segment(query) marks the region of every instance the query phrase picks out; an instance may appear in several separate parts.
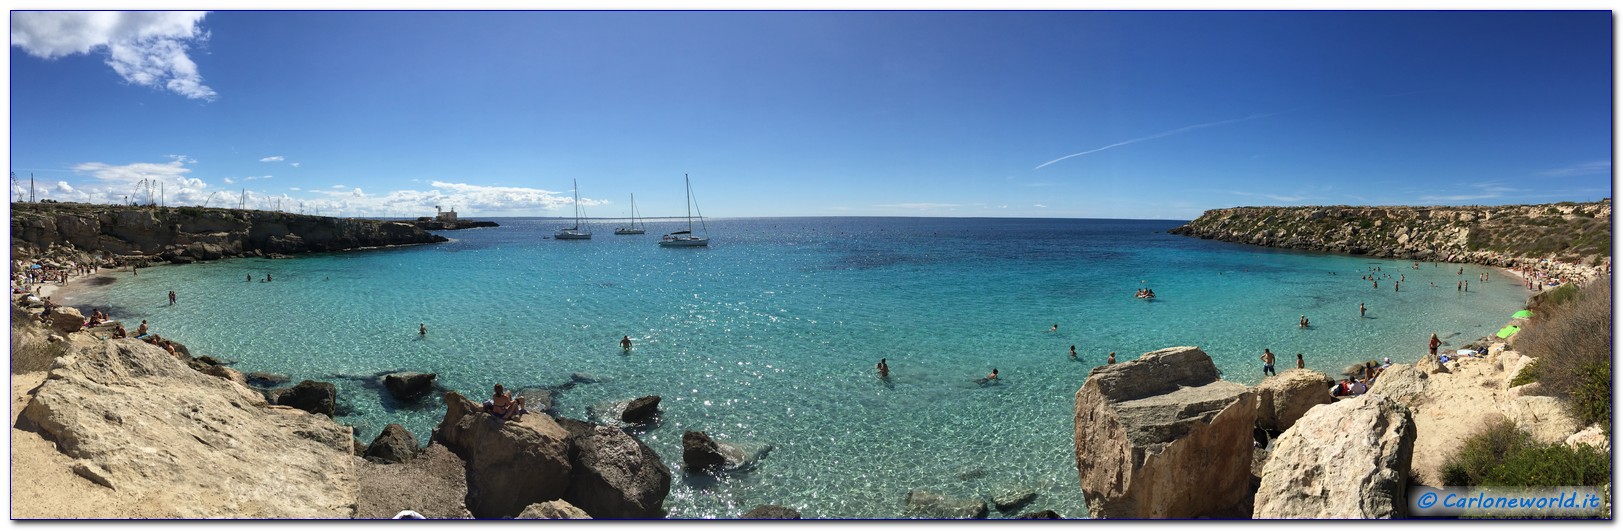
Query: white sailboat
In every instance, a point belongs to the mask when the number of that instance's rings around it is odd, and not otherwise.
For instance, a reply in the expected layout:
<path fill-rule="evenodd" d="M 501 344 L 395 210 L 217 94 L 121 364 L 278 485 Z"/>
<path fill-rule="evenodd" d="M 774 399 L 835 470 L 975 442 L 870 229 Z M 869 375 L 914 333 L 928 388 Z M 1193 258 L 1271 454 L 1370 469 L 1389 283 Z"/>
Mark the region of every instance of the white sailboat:
<path fill-rule="evenodd" d="M 584 240 L 591 239 L 592 234 L 588 225 L 583 227 L 582 218 L 582 211 L 579 198 L 578 189 L 578 182 L 572 180 L 575 186 L 574 194 L 575 222 L 574 226 L 560 229 L 555 232 L 554 238 L 561 240 Z"/>
<path fill-rule="evenodd" d="M 695 203 L 691 189 L 691 183 L 686 173 L 684 176 L 687 194 L 688 216 L 688 225 L 687 230 L 674 232 L 664 235 L 659 243 L 660 247 L 690 247 L 707 246 L 709 241 L 707 230 L 704 225 L 702 213 L 700 215 L 701 229 L 706 233 L 703 237 L 695 236 L 692 230 L 693 212 L 695 208 Z"/>
<path fill-rule="evenodd" d="M 635 203 L 634 194 L 631 194 L 631 221 L 629 227 L 619 227 L 615 229 L 614 234 L 619 235 L 636 235 L 645 234 L 645 227 L 637 224 L 637 212 Z"/>

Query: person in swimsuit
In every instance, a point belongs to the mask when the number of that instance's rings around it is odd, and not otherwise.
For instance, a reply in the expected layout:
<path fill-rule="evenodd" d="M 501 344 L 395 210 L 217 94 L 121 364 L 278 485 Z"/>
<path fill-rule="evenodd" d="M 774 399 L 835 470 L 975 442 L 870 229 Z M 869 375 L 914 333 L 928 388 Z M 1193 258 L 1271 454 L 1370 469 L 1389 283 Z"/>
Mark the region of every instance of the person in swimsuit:
<path fill-rule="evenodd" d="M 620 342 L 621 349 L 628 351 L 632 349 L 632 341 L 630 340 L 628 335 L 625 335 Z"/>
<path fill-rule="evenodd" d="M 514 400 L 501 384 L 495 384 L 493 397 L 484 402 L 484 410 L 502 420 L 512 420 L 517 418 L 521 415 L 528 412 L 525 408 L 523 396 Z"/>
<path fill-rule="evenodd" d="M 886 358 L 882 358 L 876 366 L 880 377 L 883 379 L 888 378 L 889 372 L 888 364 Z"/>

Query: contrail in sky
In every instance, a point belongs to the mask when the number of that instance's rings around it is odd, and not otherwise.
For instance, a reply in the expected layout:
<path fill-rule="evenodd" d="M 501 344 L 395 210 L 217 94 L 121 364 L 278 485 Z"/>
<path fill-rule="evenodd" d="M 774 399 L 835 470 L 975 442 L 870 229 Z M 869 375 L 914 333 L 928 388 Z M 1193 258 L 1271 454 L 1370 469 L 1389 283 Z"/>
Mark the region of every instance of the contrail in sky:
<path fill-rule="evenodd" d="M 1034 170 L 1071 158 L 1094 153 L 1139 142 L 1161 138 L 1199 129 L 1241 122 L 1278 115 L 1292 111 L 1282 111 L 1273 113 L 1255 114 L 1240 118 L 1193 125 L 1163 132 L 1144 137 L 1129 140 L 1061 157 L 1036 166 Z"/>

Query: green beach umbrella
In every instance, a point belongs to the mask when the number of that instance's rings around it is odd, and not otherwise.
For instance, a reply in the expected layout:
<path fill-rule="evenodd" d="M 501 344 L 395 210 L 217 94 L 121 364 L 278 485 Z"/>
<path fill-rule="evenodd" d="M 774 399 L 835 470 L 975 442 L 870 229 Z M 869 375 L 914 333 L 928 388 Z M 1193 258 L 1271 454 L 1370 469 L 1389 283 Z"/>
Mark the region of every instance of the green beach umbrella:
<path fill-rule="evenodd" d="M 1528 318 L 1534 315 L 1532 311 L 1523 309 L 1513 314 L 1512 318 Z"/>
<path fill-rule="evenodd" d="M 1513 326 L 1507 326 L 1501 329 L 1497 332 L 1496 336 L 1500 338 L 1507 338 L 1519 332 L 1519 327 L 1511 325 Z"/>

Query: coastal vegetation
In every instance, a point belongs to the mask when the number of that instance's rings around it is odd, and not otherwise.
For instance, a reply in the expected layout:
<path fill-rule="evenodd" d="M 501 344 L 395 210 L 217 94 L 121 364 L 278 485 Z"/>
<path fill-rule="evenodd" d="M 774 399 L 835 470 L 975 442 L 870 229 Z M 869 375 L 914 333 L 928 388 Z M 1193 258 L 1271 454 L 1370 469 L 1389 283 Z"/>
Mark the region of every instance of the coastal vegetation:
<path fill-rule="evenodd" d="M 1612 412 L 1612 334 L 1610 277 L 1605 277 L 1579 288 L 1570 283 L 1535 299 L 1535 316 L 1516 339 L 1517 349 L 1527 355 L 1538 359 L 1535 365 L 1523 371 L 1513 383 L 1541 382 L 1546 391 L 1564 401 L 1575 417 L 1586 423 L 1610 423 Z"/>
<path fill-rule="evenodd" d="M 1570 446 L 1562 442 L 1542 444 L 1529 433 L 1517 427 L 1515 423 L 1502 417 L 1487 424 L 1463 441 L 1455 455 L 1449 459 L 1443 470 L 1443 484 L 1454 486 L 1494 486 L 1517 487 L 1552 486 L 1599 486 L 1610 479 L 1610 462 L 1607 453 L 1586 444 Z"/>

